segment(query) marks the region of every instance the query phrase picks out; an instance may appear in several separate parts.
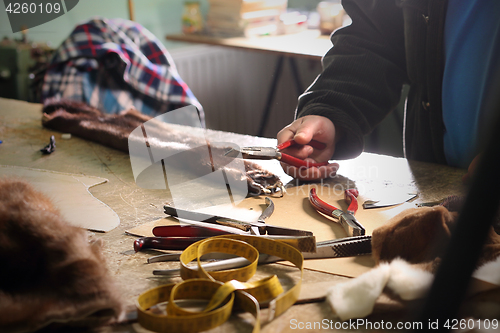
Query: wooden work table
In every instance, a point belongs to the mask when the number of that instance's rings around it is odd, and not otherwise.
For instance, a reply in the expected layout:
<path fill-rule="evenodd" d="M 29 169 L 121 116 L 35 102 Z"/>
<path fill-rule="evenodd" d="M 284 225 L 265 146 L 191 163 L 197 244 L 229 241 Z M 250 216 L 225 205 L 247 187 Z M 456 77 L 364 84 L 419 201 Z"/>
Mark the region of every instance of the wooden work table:
<path fill-rule="evenodd" d="M 26 167 L 102 177 L 108 179 L 108 182 L 90 189 L 91 193 L 114 210 L 120 218 L 120 225 L 112 231 L 105 233 L 88 232 L 92 237 L 101 238 L 105 243 L 104 251 L 109 269 L 122 292 L 124 301 L 128 306 L 132 307 L 139 294 L 158 285 L 180 281 L 180 278 L 170 279 L 152 276 L 151 268 L 146 264 L 146 259 L 157 252 L 151 251 L 135 253 L 133 249 L 133 242 L 136 237 L 126 235 L 124 231 L 163 217 L 163 204 L 171 199 L 168 191 L 142 189 L 135 184 L 128 155 L 101 145 L 74 137 L 69 140 L 61 140 L 61 134 L 41 127 L 41 105 L 5 99 L 0 100 L 0 149 L 0 164 Z M 466 171 L 449 167 L 418 162 L 408 162 L 419 194 L 417 201 L 433 201 L 449 195 L 463 193 L 461 178 Z M 263 326 L 262 332 L 279 332 L 298 331 L 291 328 L 291 320 L 308 322 L 334 319 L 334 315 L 325 301 L 294 306 L 281 316 Z M 328 285 L 343 281 L 348 278 L 306 269 L 302 286 L 316 286 L 325 289 Z M 235 318 L 212 331 L 221 332 L 251 331 L 248 325 Z M 289 267 L 273 264 L 259 269 L 259 274 L 279 273 L 297 277 L 297 273 Z M 273 140 L 225 133 L 226 137 L 252 144 L 272 144 Z M 145 331 L 137 323 L 114 327 L 108 327 L 105 331 L 128 332 L 141 332 Z M 48 143 L 50 135 L 55 135 L 57 143 L 56 153 L 44 156 L 38 151 Z M 390 157 L 374 155 L 374 161 L 382 162 L 392 161 Z M 176 268 L 178 263 L 161 263 L 163 268 Z"/>

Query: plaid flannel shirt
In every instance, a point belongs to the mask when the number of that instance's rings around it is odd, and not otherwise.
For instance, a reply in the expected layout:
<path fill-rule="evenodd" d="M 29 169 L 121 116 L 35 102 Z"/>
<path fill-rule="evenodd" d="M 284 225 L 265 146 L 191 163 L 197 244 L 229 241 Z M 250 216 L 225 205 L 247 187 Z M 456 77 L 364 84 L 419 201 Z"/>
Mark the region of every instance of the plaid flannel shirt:
<path fill-rule="evenodd" d="M 133 107 L 145 114 L 153 116 L 188 105 L 195 105 L 198 109 L 202 123 L 204 123 L 204 114 L 200 104 L 189 88 L 180 77 L 170 55 L 165 48 L 153 34 L 139 24 L 127 20 L 117 19 L 94 18 L 86 23 L 77 26 L 57 50 L 45 75 L 42 90 L 42 102 L 48 99 L 69 99 L 83 102 L 109 113 L 116 113 Z"/>

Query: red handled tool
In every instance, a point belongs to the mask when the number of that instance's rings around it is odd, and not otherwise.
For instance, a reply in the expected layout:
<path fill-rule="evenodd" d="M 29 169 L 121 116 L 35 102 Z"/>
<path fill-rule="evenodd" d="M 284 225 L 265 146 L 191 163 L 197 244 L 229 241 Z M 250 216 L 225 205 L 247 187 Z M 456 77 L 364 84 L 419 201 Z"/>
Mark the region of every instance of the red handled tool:
<path fill-rule="evenodd" d="M 316 167 L 328 165 L 328 162 L 314 163 L 316 162 L 309 162 L 295 157 L 281 152 L 283 150 L 287 148 L 298 144 L 293 140 L 289 140 L 279 145 L 275 148 L 271 147 L 244 147 L 238 150 L 232 149 L 225 154 L 226 156 L 237 157 L 241 152 L 243 159 L 276 159 L 287 164 L 297 167 Z M 320 150 L 325 149 L 326 145 L 323 143 L 313 140 L 312 140 L 306 145 L 309 145 L 316 149 Z"/>
<path fill-rule="evenodd" d="M 274 205 L 271 199 L 266 197 L 266 207 L 256 222 L 246 222 L 219 216 L 184 210 L 166 205 L 164 207 L 165 213 L 171 216 L 176 217 L 182 216 L 182 220 L 209 223 L 234 228 L 235 232 L 239 234 L 242 231 L 250 232 L 251 234 L 272 237 L 284 237 L 288 236 L 301 237 L 310 237 L 314 234 L 309 231 L 276 226 L 265 223 L 266 219 L 274 212 Z M 145 237 L 137 239 L 134 243 L 135 252 L 145 249 L 182 250 L 193 243 L 208 237 L 230 234 L 233 232 L 203 226 L 187 225 L 183 226 L 171 225 L 169 226 L 158 226 L 153 229 L 153 234 L 157 237 Z"/>
<path fill-rule="evenodd" d="M 148 249 L 177 250 L 183 250 L 190 245 L 205 238 L 228 234 L 232 233 L 224 231 L 215 228 L 201 227 L 189 225 L 184 226 L 176 225 L 171 225 L 169 226 L 161 226 L 153 228 L 153 234 L 157 237 L 143 237 L 134 241 L 134 250 L 137 252 L 141 250 Z"/>
<path fill-rule="evenodd" d="M 347 212 L 348 213 L 354 216 L 358 209 L 358 203 L 357 198 L 359 195 L 359 191 L 356 189 L 348 189 L 344 191 L 344 199 L 348 205 Z"/>
<path fill-rule="evenodd" d="M 330 216 L 344 228 L 348 236 L 361 236 L 365 235 L 365 229 L 357 220 L 354 216 L 358 208 L 357 196 L 360 195 L 356 189 L 349 189 L 344 192 L 345 196 L 345 199 L 349 206 L 346 212 L 343 211 L 323 201 L 317 196 L 315 188 L 312 188 L 309 195 L 310 202 L 316 210 L 328 216 Z"/>

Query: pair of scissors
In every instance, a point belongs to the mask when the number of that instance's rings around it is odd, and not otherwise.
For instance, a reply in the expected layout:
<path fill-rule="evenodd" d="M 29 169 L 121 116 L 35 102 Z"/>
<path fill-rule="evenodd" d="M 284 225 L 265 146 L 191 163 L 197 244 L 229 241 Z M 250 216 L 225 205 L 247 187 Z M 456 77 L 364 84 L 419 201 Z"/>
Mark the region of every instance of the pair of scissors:
<path fill-rule="evenodd" d="M 244 232 L 249 232 L 254 235 L 287 236 L 313 236 L 313 233 L 309 231 L 276 226 L 265 223 L 266 219 L 271 216 L 274 211 L 274 205 L 272 201 L 269 197 L 265 197 L 265 201 L 267 205 L 266 207 L 259 217 L 256 222 L 248 222 L 219 216 L 184 210 L 169 206 L 168 205 L 164 206 L 164 212 L 169 215 L 191 221 L 202 222 L 236 228 Z"/>
<path fill-rule="evenodd" d="M 358 204 L 357 197 L 360 193 L 355 189 L 346 189 L 344 192 L 345 196 L 345 200 L 349 206 L 345 212 L 323 201 L 317 196 L 315 188 L 311 188 L 309 196 L 309 201 L 316 210 L 326 215 L 331 217 L 344 228 L 348 236 L 361 236 L 365 235 L 365 229 L 362 224 L 358 222 L 354 215 L 358 208 Z"/>
<path fill-rule="evenodd" d="M 283 150 L 287 148 L 298 144 L 293 139 L 278 145 L 276 148 L 270 147 L 245 147 L 238 149 L 231 149 L 224 155 L 232 157 L 237 157 L 241 153 L 243 159 L 262 159 L 264 160 L 275 159 L 295 167 L 316 167 L 328 165 L 328 162 L 324 162 L 318 163 L 306 161 L 281 152 Z M 312 140 L 306 145 L 309 145 L 316 149 L 321 150 L 326 148 L 326 144 L 313 140 Z"/>
<path fill-rule="evenodd" d="M 164 212 L 171 216 L 183 219 L 186 223 L 190 221 L 214 225 L 214 228 L 196 225 L 176 226 L 158 226 L 153 229 L 153 233 L 156 237 L 144 237 L 137 239 L 134 243 L 135 252 L 145 249 L 182 250 L 193 243 L 208 237 L 230 234 L 248 234 L 272 237 L 276 238 L 289 236 L 294 237 L 310 237 L 314 234 L 309 231 L 283 227 L 266 224 L 265 221 L 274 211 L 274 205 L 271 199 L 267 197 L 265 199 L 267 206 L 261 214 L 256 222 L 249 222 L 213 215 L 190 211 L 180 209 L 166 205 L 164 207 Z M 224 230 L 218 229 L 217 226 L 231 227 Z"/>

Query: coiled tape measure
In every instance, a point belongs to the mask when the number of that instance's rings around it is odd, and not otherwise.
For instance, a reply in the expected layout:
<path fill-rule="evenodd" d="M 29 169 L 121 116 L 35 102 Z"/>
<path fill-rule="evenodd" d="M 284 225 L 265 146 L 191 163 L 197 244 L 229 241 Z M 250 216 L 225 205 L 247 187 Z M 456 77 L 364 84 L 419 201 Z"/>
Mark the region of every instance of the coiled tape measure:
<path fill-rule="evenodd" d="M 254 327 L 252 332 L 256 333 L 260 332 L 260 308 L 259 303 L 269 301 L 269 321 L 283 313 L 296 302 L 299 296 L 303 274 L 303 257 L 301 252 L 294 247 L 278 240 L 267 239 L 259 236 L 233 235 L 224 235 L 206 239 L 193 244 L 184 250 L 180 257 L 182 282 L 177 284 L 170 284 L 151 289 L 140 295 L 137 302 L 138 316 L 138 321 L 144 328 L 157 332 L 198 332 L 208 330 L 224 323 L 230 316 L 234 305 L 253 315 L 255 319 Z M 263 253 L 280 257 L 293 263 L 301 272 L 300 281 L 284 293 L 276 275 L 254 282 L 247 282 L 255 273 L 257 268 L 259 253 Z M 212 252 L 219 252 L 241 256 L 250 261 L 249 266 L 222 271 L 208 272 L 203 269 L 200 260 L 201 256 Z M 178 306 L 175 301 L 183 299 L 210 300 L 204 310 L 197 312 L 184 309 Z M 154 306 L 167 301 L 167 315 L 158 314 L 148 310 Z M 198 264 L 198 269 L 192 269 L 186 265 L 196 259 Z"/>

